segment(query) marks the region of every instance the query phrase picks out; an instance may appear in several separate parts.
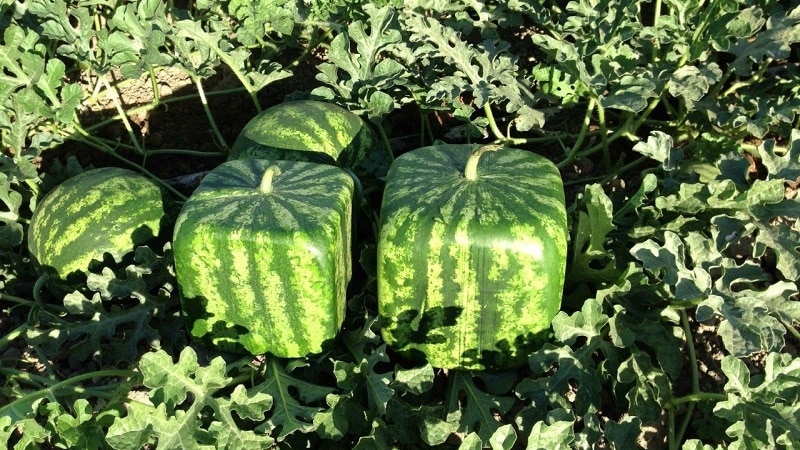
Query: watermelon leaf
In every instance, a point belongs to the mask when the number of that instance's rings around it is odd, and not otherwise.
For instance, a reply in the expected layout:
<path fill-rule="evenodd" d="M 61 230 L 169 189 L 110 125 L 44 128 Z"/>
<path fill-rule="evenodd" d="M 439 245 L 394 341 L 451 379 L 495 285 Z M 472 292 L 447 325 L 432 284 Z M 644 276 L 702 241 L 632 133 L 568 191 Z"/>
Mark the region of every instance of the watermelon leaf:
<path fill-rule="evenodd" d="M 722 370 L 728 379 L 724 389 L 729 399 L 718 403 L 714 409 L 716 414 L 728 420 L 733 424 L 725 431 L 730 437 L 743 442 L 774 442 L 779 446 L 790 448 L 800 441 L 800 401 L 800 360 L 787 354 L 769 353 L 765 359 L 763 375 L 751 378 L 749 370 L 742 360 L 728 355 L 722 362 Z"/>
<path fill-rule="evenodd" d="M 325 439 L 336 440 L 340 440 L 352 427 L 355 418 L 359 416 L 359 413 L 363 413 L 363 408 L 352 401 L 352 397 L 346 395 L 328 394 L 325 402 L 328 408 L 319 412 L 314 415 L 313 422 L 316 433 Z"/>
<path fill-rule="evenodd" d="M 236 448 L 257 449 L 274 444 L 273 438 L 254 430 L 241 429 L 229 411 L 235 411 L 241 416 L 262 420 L 266 411 L 271 405 L 271 398 L 264 394 L 249 395 L 243 385 L 236 385 L 230 398 L 217 396 L 219 391 L 229 387 L 234 380 L 226 374 L 227 366 L 221 357 L 214 358 L 206 365 L 201 365 L 194 350 L 186 346 L 175 363 L 170 355 L 161 350 L 145 354 L 140 361 L 143 383 L 150 391 L 149 395 L 152 405 L 134 402 L 127 409 L 127 415 L 115 420 L 109 429 L 107 440 L 113 448 L 127 448 L 138 447 L 155 439 L 161 447 L 202 449 L 221 448 L 232 449 Z M 207 427 L 200 419 L 200 411 L 207 408 L 213 413 L 213 419 Z"/>
<path fill-rule="evenodd" d="M 295 377 L 291 372 L 307 364 L 298 360 L 283 360 L 276 358 L 269 358 L 266 363 L 266 380 L 248 389 L 248 395 L 253 396 L 266 394 L 273 399 L 273 405 L 268 420 L 256 428 L 256 432 L 272 435 L 277 431 L 276 440 L 281 441 L 287 436 L 295 432 L 308 433 L 314 431 L 319 424 L 314 422 L 315 415 L 324 409 L 322 401 L 335 390 L 329 387 L 315 384 L 300 377 Z"/>
<path fill-rule="evenodd" d="M 489 439 L 489 443 L 492 449 L 503 450 L 508 450 L 512 449 L 517 441 L 517 435 L 512 424 L 507 424 L 499 427 Z"/>
<path fill-rule="evenodd" d="M 339 361 L 334 362 L 334 372 L 339 386 L 349 392 L 353 392 L 363 386 L 366 391 L 368 410 L 381 415 L 385 414 L 387 405 L 396 392 L 390 386 L 393 376 L 392 372 L 378 373 L 374 370 L 376 364 L 389 361 L 384 344 L 367 355 L 362 357 L 358 363 Z"/>
<path fill-rule="evenodd" d="M 666 286 L 673 287 L 672 292 L 676 301 L 692 301 L 703 298 L 710 293 L 712 285 L 711 275 L 700 267 L 690 268 L 686 266 L 686 257 L 683 241 L 674 232 L 665 232 L 665 242 L 663 246 L 652 240 L 635 245 L 631 250 L 631 254 L 641 261 L 645 269 L 660 274 Z"/>
<path fill-rule="evenodd" d="M 121 5 L 115 9 L 114 14 L 109 21 L 109 25 L 115 30 L 110 36 L 102 38 L 107 51 L 112 57 L 114 63 L 119 65 L 121 73 L 127 78 L 136 79 L 151 67 L 169 66 L 174 58 L 162 50 L 166 39 L 166 34 L 172 32 L 170 21 L 167 16 L 167 6 L 161 2 L 149 0 L 134 4 Z"/>
<path fill-rule="evenodd" d="M 620 278 L 621 273 L 618 269 L 614 252 L 606 247 L 609 242 L 616 227 L 613 222 L 613 205 L 610 198 L 604 193 L 601 186 L 594 184 L 586 187 L 583 195 L 577 202 L 573 219 L 569 269 L 566 275 L 565 286 L 571 287 L 566 292 L 565 304 L 576 309 L 584 299 L 591 288 L 612 282 Z"/>
<path fill-rule="evenodd" d="M 475 430 L 482 441 L 488 443 L 493 434 L 503 425 L 496 417 L 496 415 L 502 416 L 508 412 L 514 403 L 514 398 L 506 396 L 491 394 L 478 387 L 475 382 L 475 377 L 472 373 L 465 371 L 451 371 L 449 374 L 447 391 L 446 410 L 448 414 L 461 410 L 462 414 L 458 430 L 463 433 Z"/>
<path fill-rule="evenodd" d="M 401 391 L 407 392 L 418 395 L 428 391 L 433 386 L 434 380 L 434 370 L 432 366 L 426 363 L 424 366 L 407 369 L 400 366 L 395 366 L 395 376 L 391 386 Z"/>
<path fill-rule="evenodd" d="M 149 440 L 154 430 L 154 426 L 152 418 L 153 406 L 138 402 L 131 402 L 127 408 L 127 415 L 123 418 L 117 420 L 110 426 L 106 435 L 106 441 L 112 448 L 119 449 L 142 448 Z"/>
<path fill-rule="evenodd" d="M 185 59 L 184 65 L 188 68 L 194 67 L 195 56 L 191 53 L 184 52 L 193 46 L 200 50 L 209 60 L 218 59 L 228 66 L 247 90 L 252 93 L 257 92 L 273 82 L 287 77 L 292 74 L 285 70 L 278 64 L 272 61 L 264 61 L 255 68 L 250 61 L 251 52 L 243 47 L 239 47 L 234 50 L 229 50 L 234 47 L 229 41 L 227 30 L 206 31 L 198 21 L 186 19 L 175 22 L 176 36 L 185 40 L 181 43 L 185 50 L 180 56 Z M 185 45 L 191 42 L 190 46 Z"/>
<path fill-rule="evenodd" d="M 573 421 L 559 421 L 549 424 L 541 421 L 536 423 L 532 429 L 527 441 L 527 449 L 534 450 L 544 449 L 565 450 L 571 448 L 570 445 L 574 440 Z"/>
<path fill-rule="evenodd" d="M 622 418 L 618 421 L 610 420 L 605 425 L 605 435 L 610 442 L 614 442 L 613 448 L 617 450 L 639 448 L 641 447 L 638 442 L 642 427 L 642 420 L 637 417 L 630 416 Z"/>
<path fill-rule="evenodd" d="M 101 441 L 105 434 L 100 422 L 93 420 L 94 412 L 91 405 L 87 399 L 80 398 L 75 400 L 71 408 L 71 412 L 67 410 L 59 403 L 48 403 L 45 407 L 48 411 L 49 419 L 48 426 L 53 428 L 53 434 L 59 442 L 67 448 L 95 448 L 96 443 Z"/>
<path fill-rule="evenodd" d="M 526 378 L 517 386 L 516 393 L 523 398 L 530 398 L 534 406 L 551 404 L 556 407 L 572 410 L 577 415 L 583 415 L 596 409 L 599 404 L 602 387 L 598 373 L 599 369 L 591 356 L 598 346 L 599 340 L 595 338 L 586 345 L 576 351 L 567 346 L 558 347 L 548 344 L 542 349 L 531 355 L 530 365 L 536 378 Z M 581 388 L 576 390 L 576 385 Z"/>
<path fill-rule="evenodd" d="M 677 169 L 677 165 L 683 156 L 680 150 L 674 148 L 672 137 L 665 133 L 658 131 L 653 131 L 648 137 L 646 141 L 641 141 L 632 147 L 632 149 L 660 163 L 664 171 L 673 171 Z"/>
<path fill-rule="evenodd" d="M 344 340 L 354 362 L 339 360 L 334 362 L 334 372 L 338 386 L 358 398 L 366 396 L 367 411 L 381 415 L 385 414 L 387 405 L 395 394 L 393 383 L 394 374 L 390 371 L 380 373 L 376 372 L 376 365 L 389 362 L 385 344 L 379 344 L 380 340 L 371 328 L 377 324 L 374 319 L 364 324 L 363 328 L 345 333 Z"/>
<path fill-rule="evenodd" d="M 330 100 L 336 95 L 347 103 L 348 109 L 359 114 L 366 113 L 371 121 L 378 123 L 398 105 L 389 93 L 397 89 L 407 76 L 406 71 L 401 63 L 392 58 L 392 50 L 401 40 L 401 34 L 398 28 L 395 10 L 388 5 L 381 8 L 365 7 L 369 15 L 368 24 L 358 19 L 349 24 L 347 30 L 340 33 L 331 41 L 328 57 L 330 62 L 319 64 L 317 79 L 328 85 L 314 89 L 311 95 Z M 351 53 L 351 47 L 354 43 L 356 51 Z"/>
<path fill-rule="evenodd" d="M 178 310 L 178 300 L 170 295 L 175 282 L 169 268 L 171 261 L 171 248 L 166 244 L 163 255 L 158 255 L 148 247 L 138 247 L 133 262 L 122 269 L 118 267 L 104 267 L 101 273 L 90 273 L 87 282 L 93 293 L 74 291 L 64 297 L 64 308 L 69 313 L 65 316 L 41 309 L 36 316 L 35 327 L 30 327 L 25 334 L 28 343 L 37 347 L 47 355 L 54 355 L 68 348 L 70 364 L 77 367 L 89 358 L 101 357 L 113 363 L 135 360 L 142 342 L 159 347 L 162 341 L 177 346 L 182 342 L 171 328 Z M 101 355 L 96 351 L 101 348 L 107 349 Z M 137 300 L 133 305 L 127 304 L 130 299 Z"/>
<path fill-rule="evenodd" d="M 727 50 L 737 58 L 731 63 L 731 70 L 740 76 L 749 76 L 752 72 L 754 65 L 765 59 L 778 59 L 785 58 L 791 50 L 791 45 L 800 41 L 800 34 L 797 30 L 800 19 L 800 7 L 796 7 L 788 12 L 772 15 L 766 23 L 766 27 L 761 33 L 756 33 L 764 22 L 763 20 L 755 26 L 748 29 L 749 33 L 743 33 Z M 745 10 L 743 14 L 750 11 Z"/>
<path fill-rule="evenodd" d="M 553 319 L 552 326 L 555 338 L 559 341 L 570 345 L 574 344 L 578 338 L 583 337 L 590 339 L 596 336 L 600 336 L 604 327 L 609 323 L 609 317 L 602 310 L 601 304 L 594 299 L 587 299 L 580 310 L 569 315 L 561 310 Z"/>
<path fill-rule="evenodd" d="M 790 143 L 789 148 L 783 149 L 778 148 L 774 139 L 770 139 L 766 140 L 759 145 L 757 149 L 761 162 L 767 170 L 769 179 L 774 179 L 785 180 L 791 182 L 796 182 L 800 176 L 800 130 L 792 128 L 790 136 Z"/>
<path fill-rule="evenodd" d="M 6 207 L 0 213 L 0 249 L 10 249 L 21 244 L 24 236 L 22 224 L 18 223 L 19 215 L 19 209 L 22 204 L 22 194 L 18 192 L 5 173 L 0 173 L 0 201 Z"/>
<path fill-rule="evenodd" d="M 287 0 L 276 1 L 268 0 L 251 1 L 239 0 L 232 0 L 227 7 L 231 15 L 242 22 L 236 37 L 238 41 L 247 46 L 256 45 L 264 39 L 265 31 L 269 32 L 273 31 L 285 35 L 291 34 L 296 25 L 294 21 L 297 11 L 297 3 Z"/>

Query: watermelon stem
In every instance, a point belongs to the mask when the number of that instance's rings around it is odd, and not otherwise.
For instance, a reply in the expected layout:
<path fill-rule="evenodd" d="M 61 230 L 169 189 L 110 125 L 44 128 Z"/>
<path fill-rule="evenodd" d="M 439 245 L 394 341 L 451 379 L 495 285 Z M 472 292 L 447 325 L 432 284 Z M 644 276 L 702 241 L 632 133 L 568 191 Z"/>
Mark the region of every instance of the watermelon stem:
<path fill-rule="evenodd" d="M 280 170 L 277 166 L 273 165 L 266 169 L 261 181 L 259 188 L 262 193 L 266 194 L 270 194 L 273 189 L 272 183 L 273 177 L 280 174 Z"/>
<path fill-rule="evenodd" d="M 49 274 L 44 273 L 35 281 L 32 294 L 35 302 L 40 305 L 45 304 L 41 296 L 41 292 L 44 285 L 49 279 Z"/>
<path fill-rule="evenodd" d="M 486 145 L 475 150 L 470 156 L 467 161 L 464 173 L 465 178 L 470 181 L 475 181 L 477 178 L 477 165 L 480 158 L 484 153 L 491 151 L 495 151 L 503 147 L 500 145 Z"/>
<path fill-rule="evenodd" d="M 378 123 L 373 122 L 373 129 L 377 131 L 382 143 L 390 162 L 394 161 L 395 157 L 388 137 L 382 125 Z"/>
<path fill-rule="evenodd" d="M 503 135 L 502 131 L 500 130 L 494 117 L 494 115 L 491 109 L 490 103 L 484 103 L 484 110 L 490 129 L 494 135 L 497 140 L 503 140 L 507 139 L 507 136 Z"/>
<path fill-rule="evenodd" d="M 201 78 L 195 75 L 190 75 L 195 85 L 197 91 L 200 97 L 201 103 L 215 137 L 217 141 L 216 142 L 219 146 L 223 148 L 226 153 L 229 152 L 230 147 L 228 145 L 219 129 L 212 113 L 209 107 L 204 88 L 203 87 Z"/>
<path fill-rule="evenodd" d="M 72 138 L 77 141 L 92 147 L 101 151 L 139 172 L 147 176 L 167 190 L 172 193 L 175 197 L 185 202 L 186 196 L 164 181 L 159 178 L 143 166 L 125 158 L 120 154 L 103 139 L 93 136 L 78 124 L 75 130 L 78 134 Z M 145 151 L 144 156 L 146 157 L 149 153 Z"/>
<path fill-rule="evenodd" d="M 118 90 L 109 83 L 105 76 L 103 76 L 99 79 L 105 88 L 107 93 L 107 97 L 111 99 L 113 104 L 117 111 L 119 117 L 131 140 L 135 150 L 140 155 L 144 154 L 144 150 L 139 142 L 138 138 L 134 132 L 129 119 L 120 101 L 120 95 Z"/>

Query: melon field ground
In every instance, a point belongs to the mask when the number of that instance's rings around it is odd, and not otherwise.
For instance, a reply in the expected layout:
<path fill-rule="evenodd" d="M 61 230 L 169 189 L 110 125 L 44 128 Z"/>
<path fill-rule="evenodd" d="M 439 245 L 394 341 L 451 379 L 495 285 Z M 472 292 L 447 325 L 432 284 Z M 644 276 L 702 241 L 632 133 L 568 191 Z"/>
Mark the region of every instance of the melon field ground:
<path fill-rule="evenodd" d="M 800 6 L 794 1 L 686 0 L 556 0 L 314 1 L 0 0 L 0 444 L 12 449 L 84 448 L 605 449 L 800 449 L 800 198 Z M 193 342 L 182 317 L 169 230 L 121 259 L 99 261 L 66 293 L 43 283 L 26 245 L 31 217 L 45 194 L 67 178 L 94 167 L 124 166 L 157 181 L 169 200 L 167 219 L 173 220 L 204 174 L 223 162 L 244 125 L 261 110 L 299 98 L 325 100 L 360 115 L 382 141 L 366 158 L 375 178 L 362 180 L 359 217 L 352 249 L 353 277 L 348 287 L 346 317 L 337 338 L 325 352 L 292 359 L 224 353 Z M 376 236 L 385 174 L 394 158 L 413 149 L 440 143 L 497 143 L 539 154 L 556 163 L 564 183 L 569 235 L 563 299 L 542 346 L 530 354 L 522 368 L 493 371 L 444 370 L 398 354 L 381 339 L 376 282 Z"/>

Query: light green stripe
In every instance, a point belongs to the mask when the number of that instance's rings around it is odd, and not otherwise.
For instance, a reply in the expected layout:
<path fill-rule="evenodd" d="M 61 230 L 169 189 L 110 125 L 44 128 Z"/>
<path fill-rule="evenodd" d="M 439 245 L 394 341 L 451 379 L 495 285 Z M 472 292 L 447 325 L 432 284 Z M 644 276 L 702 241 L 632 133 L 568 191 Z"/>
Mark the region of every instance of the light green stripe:
<path fill-rule="evenodd" d="M 333 338 L 338 327 L 334 314 L 337 309 L 336 300 L 334 292 L 336 282 L 330 259 L 332 248 L 321 243 L 313 243 L 305 234 L 297 233 L 294 237 L 292 247 L 287 251 L 287 255 L 294 270 L 289 274 L 289 282 L 292 287 L 296 303 L 293 308 L 297 315 L 295 326 L 304 334 L 309 345 L 308 352 L 317 353 L 322 350 L 321 344 L 327 339 Z M 323 272 L 323 265 L 327 265 L 331 269 Z"/>
<path fill-rule="evenodd" d="M 40 261 L 46 265 L 52 265 L 61 271 L 63 276 L 76 271 L 85 271 L 91 259 L 101 259 L 103 252 L 109 252 L 115 259 L 134 249 L 133 232 L 141 227 L 148 227 L 153 235 L 158 234 L 162 212 L 160 192 L 155 196 L 146 197 L 153 192 L 138 191 L 139 198 L 128 198 L 124 196 L 110 196 L 96 195 L 89 198 L 94 204 L 87 202 L 70 208 L 70 212 L 64 215 L 57 211 L 51 211 L 52 216 L 60 216 L 60 219 L 39 225 L 39 235 L 47 239 L 36 241 L 36 248 L 41 249 Z"/>
<path fill-rule="evenodd" d="M 462 357 L 468 349 L 482 348 L 477 338 L 479 331 L 480 306 L 477 300 L 477 284 L 476 275 L 473 270 L 471 258 L 470 239 L 466 224 L 462 222 L 457 229 L 454 236 L 454 242 L 449 248 L 449 256 L 455 263 L 453 278 L 454 282 L 460 286 L 457 298 L 457 304 L 462 310 L 454 330 L 453 342 L 449 343 L 448 354 L 441 354 L 441 359 L 432 357 L 431 364 L 438 367 L 458 367 L 462 365 Z"/>
<path fill-rule="evenodd" d="M 540 238 L 540 231 L 531 226 L 522 225 L 512 228 L 511 235 L 515 244 L 504 247 L 499 247 L 494 251 L 505 253 L 508 260 L 515 262 L 507 267 L 504 275 L 505 283 L 504 289 L 496 294 L 497 308 L 507 316 L 498 322 L 497 338 L 512 343 L 517 336 L 529 333 L 535 334 L 549 326 L 551 317 L 547 317 L 551 309 L 548 305 L 554 300 L 546 293 L 551 282 L 545 264 L 558 264 L 554 261 L 544 262 L 544 245 Z"/>
<path fill-rule="evenodd" d="M 216 246 L 218 242 L 210 236 L 206 228 L 199 226 L 190 231 L 184 232 L 179 231 L 174 239 L 175 251 L 175 265 L 176 273 L 181 289 L 181 295 L 184 302 L 206 302 L 205 313 L 208 317 L 196 320 L 191 330 L 193 336 L 202 337 L 210 333 L 215 322 L 220 321 L 227 322 L 229 311 L 228 305 L 218 283 L 219 278 L 207 278 L 222 272 L 222 268 L 225 264 L 224 257 Z"/>
<path fill-rule="evenodd" d="M 217 298 L 216 301 L 226 303 L 229 310 L 229 315 L 226 320 L 247 328 L 249 332 L 240 339 L 245 348 L 254 353 L 260 353 L 264 351 L 259 349 L 264 346 L 263 334 L 264 330 L 263 322 L 253 316 L 262 308 L 263 300 L 253 284 L 253 272 L 257 270 L 252 264 L 250 256 L 252 249 L 256 244 L 254 236 L 240 228 L 232 230 L 222 239 L 220 251 L 228 263 L 223 271 L 205 274 L 221 282 L 226 279 L 224 289 L 231 298 Z"/>
<path fill-rule="evenodd" d="M 445 307 L 444 280 L 444 269 L 442 264 L 441 264 L 445 242 L 442 238 L 444 234 L 445 227 L 442 222 L 437 221 L 432 225 L 428 243 L 427 273 L 426 274 L 427 284 L 425 287 L 426 308 Z"/>
<path fill-rule="evenodd" d="M 265 337 L 265 345 L 261 352 L 266 351 L 279 356 L 293 356 L 300 352 L 300 346 L 297 338 L 301 333 L 293 323 L 290 316 L 290 310 L 293 306 L 290 301 L 293 294 L 289 291 L 290 287 L 285 280 L 286 274 L 282 273 L 275 264 L 276 256 L 284 252 L 284 248 L 278 245 L 274 236 L 263 234 L 256 239 L 253 250 L 253 257 L 257 266 L 251 269 L 257 274 L 256 284 L 250 288 L 256 290 L 261 294 L 261 305 L 252 311 L 260 313 L 258 317 L 250 317 L 255 322 L 261 322 L 265 325 L 262 332 Z"/>

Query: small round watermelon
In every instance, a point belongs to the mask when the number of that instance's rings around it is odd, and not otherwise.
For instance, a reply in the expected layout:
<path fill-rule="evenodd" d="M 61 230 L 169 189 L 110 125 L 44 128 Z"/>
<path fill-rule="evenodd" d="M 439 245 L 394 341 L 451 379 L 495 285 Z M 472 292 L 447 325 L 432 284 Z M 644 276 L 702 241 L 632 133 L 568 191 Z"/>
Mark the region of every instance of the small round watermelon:
<path fill-rule="evenodd" d="M 235 141 L 228 159 L 232 160 L 249 158 L 302 161 L 328 164 L 353 169 L 356 173 L 363 172 L 359 167 L 370 154 L 379 152 L 380 143 L 375 134 L 365 121 L 355 114 L 337 105 L 325 102 L 312 100 L 302 100 L 279 104 L 263 111 L 248 122 Z"/>
<path fill-rule="evenodd" d="M 92 261 L 102 261 L 107 252 L 118 262 L 124 256 L 160 233 L 164 209 L 161 189 L 153 180 L 127 169 L 109 167 L 88 170 L 67 180 L 52 190 L 38 205 L 33 213 L 28 233 L 28 246 L 30 254 L 44 270 L 56 275 L 60 280 L 67 280 L 78 274 L 87 273 Z"/>

